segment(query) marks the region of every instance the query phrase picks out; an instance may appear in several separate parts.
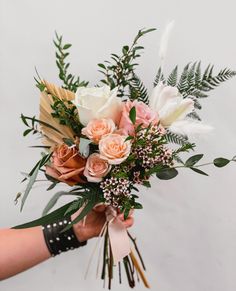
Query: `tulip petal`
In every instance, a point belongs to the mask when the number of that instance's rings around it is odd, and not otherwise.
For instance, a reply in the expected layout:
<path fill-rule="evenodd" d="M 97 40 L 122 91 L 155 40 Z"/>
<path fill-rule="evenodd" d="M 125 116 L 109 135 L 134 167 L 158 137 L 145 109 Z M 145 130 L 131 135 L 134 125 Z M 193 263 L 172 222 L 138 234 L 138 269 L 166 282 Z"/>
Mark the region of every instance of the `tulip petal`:
<path fill-rule="evenodd" d="M 194 102 L 191 98 L 182 99 L 182 97 L 176 97 L 176 98 L 166 103 L 166 104 L 162 109 L 159 114 L 161 123 L 164 127 L 168 127 L 169 126 L 174 122 L 179 120 L 183 120 L 186 116 L 194 110 Z"/>

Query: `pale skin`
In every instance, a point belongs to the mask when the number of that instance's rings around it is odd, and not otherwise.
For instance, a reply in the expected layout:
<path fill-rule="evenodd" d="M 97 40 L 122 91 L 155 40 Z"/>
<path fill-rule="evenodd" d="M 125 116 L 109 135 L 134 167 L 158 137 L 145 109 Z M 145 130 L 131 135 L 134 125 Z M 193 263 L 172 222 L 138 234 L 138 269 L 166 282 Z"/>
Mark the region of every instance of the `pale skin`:
<path fill-rule="evenodd" d="M 24 229 L 0 229 L 0 280 L 3 280 L 26 270 L 50 258 L 51 256 L 46 245 L 41 226 Z M 74 227 L 74 231 L 77 237 L 81 242 L 92 238 L 98 236 L 105 222 L 105 210 L 104 206 L 98 206 L 87 215 L 85 224 L 81 221 L 73 226 Z M 118 214 L 119 217 L 126 228 L 131 227 L 133 223 L 133 217 L 130 215 L 125 221 L 122 214 Z M 76 214 L 71 217 L 73 219 Z"/>

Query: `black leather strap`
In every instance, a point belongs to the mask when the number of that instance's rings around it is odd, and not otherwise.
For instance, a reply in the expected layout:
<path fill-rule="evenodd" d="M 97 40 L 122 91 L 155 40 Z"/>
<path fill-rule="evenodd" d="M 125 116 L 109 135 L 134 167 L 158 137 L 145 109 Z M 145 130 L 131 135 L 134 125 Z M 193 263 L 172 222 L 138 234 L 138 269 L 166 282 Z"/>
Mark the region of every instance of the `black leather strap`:
<path fill-rule="evenodd" d="M 87 244 L 87 241 L 81 242 L 78 240 L 74 232 L 73 227 L 72 227 L 66 231 L 62 232 L 63 229 L 69 224 L 71 224 L 71 220 L 70 217 L 66 217 L 61 220 L 58 220 L 50 224 L 43 225 L 42 228 L 46 244 L 52 256 L 55 256 L 63 252 L 64 252 L 78 248 Z"/>

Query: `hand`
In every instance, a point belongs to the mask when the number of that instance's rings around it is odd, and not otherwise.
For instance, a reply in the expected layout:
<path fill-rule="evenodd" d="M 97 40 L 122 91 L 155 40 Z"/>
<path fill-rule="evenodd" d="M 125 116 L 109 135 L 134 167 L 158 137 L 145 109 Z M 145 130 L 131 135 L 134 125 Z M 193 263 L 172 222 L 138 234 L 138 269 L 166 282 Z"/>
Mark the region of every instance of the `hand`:
<path fill-rule="evenodd" d="M 82 220 L 73 226 L 74 227 L 74 231 L 78 240 L 82 242 L 83 241 L 90 239 L 94 237 L 99 236 L 100 233 L 102 228 L 106 221 L 105 211 L 107 207 L 103 205 L 99 205 L 94 208 L 87 216 L 84 224 L 83 220 Z M 131 212 L 126 220 L 124 220 L 124 215 L 122 214 L 118 214 L 119 219 L 121 220 L 126 228 L 128 228 L 132 226 L 134 221 L 132 214 L 134 212 Z M 72 220 L 76 218 L 78 216 L 78 212 L 77 212 L 71 216 Z"/>

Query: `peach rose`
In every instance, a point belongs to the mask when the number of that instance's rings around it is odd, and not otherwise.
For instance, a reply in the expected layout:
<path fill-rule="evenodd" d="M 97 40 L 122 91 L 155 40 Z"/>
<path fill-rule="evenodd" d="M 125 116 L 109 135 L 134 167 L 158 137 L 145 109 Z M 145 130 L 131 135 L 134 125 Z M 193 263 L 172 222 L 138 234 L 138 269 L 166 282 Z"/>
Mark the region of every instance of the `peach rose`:
<path fill-rule="evenodd" d="M 111 133 L 115 130 L 115 124 L 113 120 L 111 119 L 92 119 L 87 125 L 87 126 L 82 129 L 82 134 L 86 136 L 95 143 L 98 144 L 102 136 Z"/>
<path fill-rule="evenodd" d="M 142 124 L 143 127 L 147 127 L 152 123 L 153 125 L 158 123 L 159 119 L 158 118 L 158 114 L 154 111 L 147 105 L 142 102 L 139 102 L 135 100 L 136 101 L 128 101 L 124 103 L 123 102 L 123 107 L 120 121 L 119 125 L 119 129 L 122 129 L 127 133 L 125 134 L 134 135 L 134 131 L 135 129 L 138 125 Z M 129 114 L 132 107 L 135 107 L 136 111 L 136 121 L 134 125 L 130 119 Z"/>
<path fill-rule="evenodd" d="M 89 182 L 93 182 L 98 183 L 102 181 L 103 177 L 105 177 L 108 173 L 110 171 L 111 167 L 106 160 L 102 159 L 98 153 L 93 153 L 88 157 L 84 172 L 84 176 L 86 177 Z"/>
<path fill-rule="evenodd" d="M 126 160 L 130 153 L 131 148 L 131 144 L 130 141 L 126 141 L 127 137 L 122 135 L 116 134 L 108 134 L 101 139 L 99 143 L 99 149 L 101 158 L 102 158 L 108 161 L 108 163 L 112 165 L 116 165 L 121 163 L 125 160 Z"/>
<path fill-rule="evenodd" d="M 46 174 L 62 182 L 66 183 L 71 186 L 75 185 L 79 182 L 85 182 L 82 178 L 84 169 L 85 167 L 86 161 L 87 160 L 80 156 L 80 155 L 76 147 L 69 147 L 65 144 L 56 147 L 53 153 L 51 160 L 51 164 L 50 166 L 46 166 Z"/>

